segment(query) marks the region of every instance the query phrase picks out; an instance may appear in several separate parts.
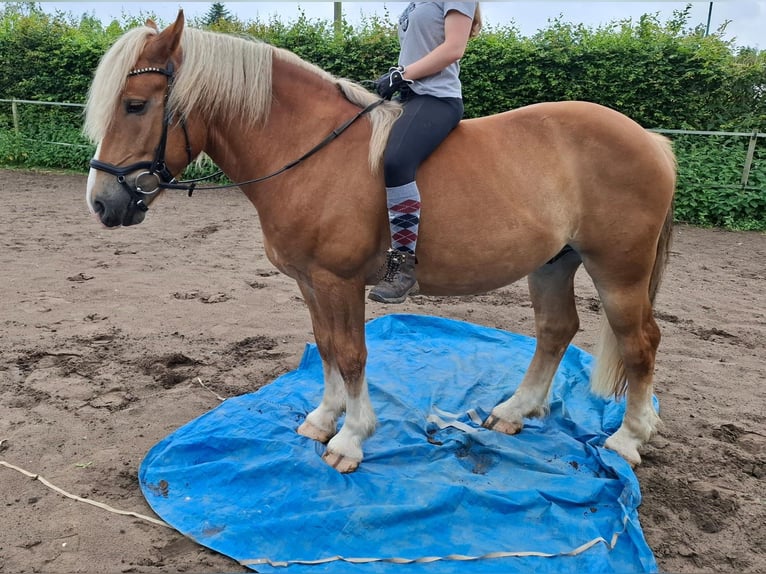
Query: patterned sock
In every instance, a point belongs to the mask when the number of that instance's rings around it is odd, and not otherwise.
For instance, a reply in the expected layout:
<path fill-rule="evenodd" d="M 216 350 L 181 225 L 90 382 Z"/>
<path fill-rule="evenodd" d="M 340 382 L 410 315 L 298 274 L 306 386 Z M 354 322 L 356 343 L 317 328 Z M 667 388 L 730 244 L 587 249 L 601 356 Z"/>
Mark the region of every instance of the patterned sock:
<path fill-rule="evenodd" d="M 421 207 L 419 189 L 414 181 L 401 186 L 386 188 L 387 196 L 387 202 L 393 249 L 414 254 L 417 241 Z"/>

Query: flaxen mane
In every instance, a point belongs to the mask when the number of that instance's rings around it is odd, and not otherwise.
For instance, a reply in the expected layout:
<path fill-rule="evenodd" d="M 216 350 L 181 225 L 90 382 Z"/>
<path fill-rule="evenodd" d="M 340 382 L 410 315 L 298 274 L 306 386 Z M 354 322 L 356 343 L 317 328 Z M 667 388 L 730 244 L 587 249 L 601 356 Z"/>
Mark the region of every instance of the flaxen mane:
<path fill-rule="evenodd" d="M 290 52 L 257 40 L 186 28 L 182 38 L 183 63 L 178 71 L 170 101 L 170 107 L 186 117 L 195 112 L 206 117 L 227 118 L 238 123 L 254 124 L 267 120 L 271 106 L 271 75 L 273 58 L 278 58 L 312 72 L 337 85 L 348 100 L 363 108 L 378 98 L 358 84 L 349 80 L 337 78 Z M 157 30 L 150 27 L 142 27 L 131 30 L 121 37 L 104 56 L 96 71 L 87 102 L 84 132 L 95 144 L 102 140 L 110 124 L 125 84 L 128 72 L 134 67 L 148 39 L 157 34 Z M 369 160 L 372 170 L 379 165 L 391 126 L 401 113 L 398 105 L 388 102 L 369 113 L 372 126 Z"/>

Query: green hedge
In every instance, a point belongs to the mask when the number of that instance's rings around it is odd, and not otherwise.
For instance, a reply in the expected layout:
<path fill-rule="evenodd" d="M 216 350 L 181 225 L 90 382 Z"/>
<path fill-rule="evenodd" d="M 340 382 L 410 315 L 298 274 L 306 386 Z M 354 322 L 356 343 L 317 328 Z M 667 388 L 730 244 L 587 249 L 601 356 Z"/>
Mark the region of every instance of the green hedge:
<path fill-rule="evenodd" d="M 679 163 L 678 173 L 679 181 L 676 193 L 674 214 L 677 220 L 705 226 L 715 226 L 741 230 L 766 230 L 766 141 L 762 139 L 756 148 L 753 164 L 746 187 L 740 185 L 741 178 L 749 141 L 747 137 L 676 135 L 672 138 Z"/>
<path fill-rule="evenodd" d="M 651 13 L 635 21 L 620 21 L 596 29 L 555 20 L 532 37 L 524 37 L 512 26 L 490 27 L 470 43 L 462 62 L 466 117 L 481 116 L 537 102 L 579 99 L 594 101 L 619 110 L 649 128 L 766 132 L 766 52 L 735 48 L 717 33 L 706 35 L 700 27 L 689 27 L 689 6 L 664 23 Z M 17 2 L 0 6 L 0 97 L 48 101 L 83 102 L 97 61 L 115 39 L 151 14 L 128 17 L 105 26 L 89 16 L 46 15 L 37 3 Z M 766 229 L 766 173 L 764 139 L 760 140 L 747 189 L 738 186 L 746 154 L 747 138 L 716 139 L 696 136 L 675 138 L 679 163 L 679 185 L 675 216 L 685 222 L 741 228 Z M 338 76 L 364 81 L 374 79 L 396 61 L 398 44 L 392 17 L 371 17 L 355 27 L 345 24 L 336 32 L 331 22 L 300 17 L 288 24 L 279 20 L 242 22 L 235 18 L 220 19 L 210 27 L 206 21 L 192 20 L 189 25 L 233 33 L 250 35 L 290 50 Z M 41 140 L 81 143 L 79 114 L 60 110 L 23 109 L 21 137 L 14 133 L 8 104 L 0 104 L 0 165 L 84 169 L 91 150 L 37 143 Z"/>

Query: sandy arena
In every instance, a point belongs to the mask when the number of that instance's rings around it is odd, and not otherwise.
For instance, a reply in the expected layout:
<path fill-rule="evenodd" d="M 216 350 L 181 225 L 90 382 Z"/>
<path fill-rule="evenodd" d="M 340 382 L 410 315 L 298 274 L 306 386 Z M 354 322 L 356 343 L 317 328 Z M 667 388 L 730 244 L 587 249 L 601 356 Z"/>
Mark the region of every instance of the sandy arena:
<path fill-rule="evenodd" d="M 106 230 L 89 217 L 84 200 L 85 176 L 0 170 L 0 187 L 4 200 L 0 220 L 0 358 L 0 459 L 37 474 L 71 494 L 151 516 L 137 484 L 137 469 L 147 450 L 170 432 L 217 405 L 220 398 L 251 392 L 297 366 L 306 342 L 313 341 L 308 312 L 294 283 L 274 270 L 264 255 L 256 212 L 238 190 L 168 195 L 153 206 L 144 225 L 113 231 Z M 671 259 L 655 310 L 663 335 L 657 363 L 656 389 L 665 426 L 644 451 L 644 464 L 636 470 L 645 500 L 638 512 L 646 536 L 663 572 L 750 573 L 766 571 L 766 234 L 725 232 L 678 225 L 675 232 Z M 236 562 L 201 547 L 174 531 L 134 517 L 114 514 L 65 497 L 12 469 L 0 465 L 0 572 L 96 573 L 245 572 Z M 432 314 L 533 335 L 533 318 L 525 280 L 484 296 L 451 298 L 416 297 L 395 308 L 367 302 L 368 319 L 390 312 Z M 597 335 L 599 301 L 586 274 L 580 271 L 577 290 L 581 329 L 573 343 L 590 352 Z"/>

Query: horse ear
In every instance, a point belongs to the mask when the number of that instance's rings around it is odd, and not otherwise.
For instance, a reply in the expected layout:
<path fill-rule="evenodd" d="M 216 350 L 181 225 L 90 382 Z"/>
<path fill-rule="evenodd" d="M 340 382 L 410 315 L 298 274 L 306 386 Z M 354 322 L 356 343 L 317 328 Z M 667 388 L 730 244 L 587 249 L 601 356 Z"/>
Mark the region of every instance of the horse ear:
<path fill-rule="evenodd" d="M 158 30 L 158 28 L 156 24 L 153 19 L 149 18 L 146 21 L 145 25 L 155 30 Z"/>
<path fill-rule="evenodd" d="M 168 60 L 176 51 L 180 43 L 184 27 L 185 22 L 183 10 L 179 9 L 178 15 L 176 21 L 161 32 L 152 42 L 147 48 L 150 52 L 150 54 L 159 60 Z"/>

